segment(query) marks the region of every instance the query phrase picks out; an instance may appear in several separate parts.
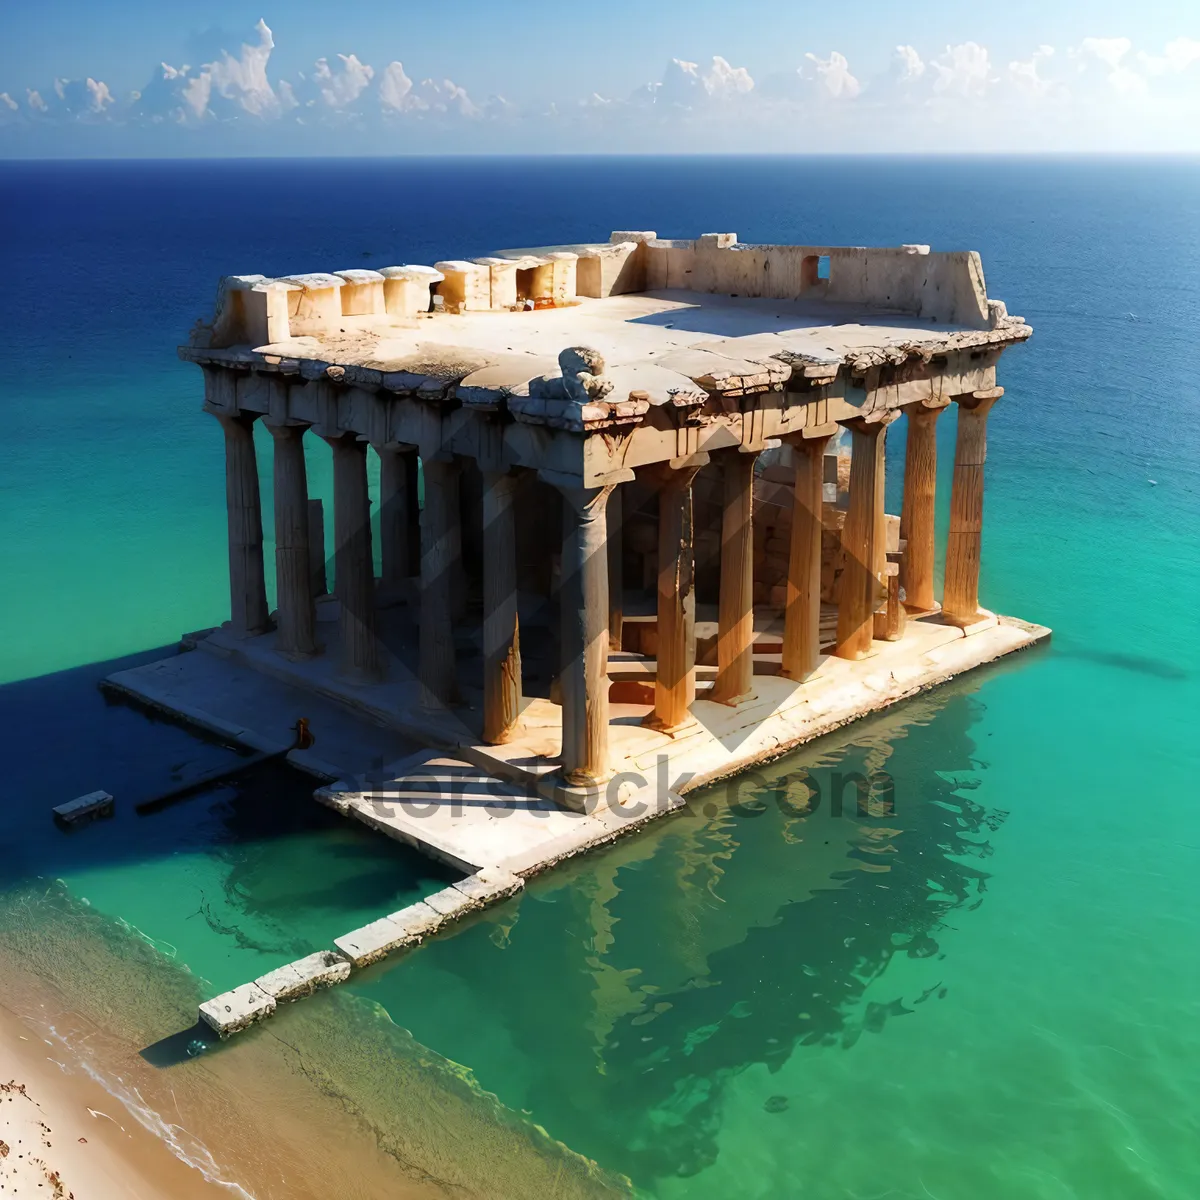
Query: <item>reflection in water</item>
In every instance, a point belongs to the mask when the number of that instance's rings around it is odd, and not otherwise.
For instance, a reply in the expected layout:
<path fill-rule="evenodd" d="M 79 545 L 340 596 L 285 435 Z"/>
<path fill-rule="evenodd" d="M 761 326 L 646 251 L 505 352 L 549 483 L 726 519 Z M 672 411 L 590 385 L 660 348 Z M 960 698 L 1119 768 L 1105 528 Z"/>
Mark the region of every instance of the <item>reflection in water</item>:
<path fill-rule="evenodd" d="M 64 680 L 0 692 L 16 726 L 44 728 L 47 713 L 69 711 L 93 759 L 72 761 L 52 748 L 19 782 L 30 799 L 0 814 L 0 829 L 22 857 L 0 867 L 0 889 L 33 875 L 64 876 L 70 890 L 134 934 L 192 972 L 186 999 L 135 1023 L 145 1068 L 200 1077 L 215 1070 L 240 1079 L 252 1045 L 290 1045 L 307 1075 L 322 1060 L 322 1091 L 371 1110 L 371 1127 L 390 1154 L 458 1162 L 443 1130 L 414 1133 L 418 1080 L 437 1090 L 460 1075 L 426 1066 L 445 1054 L 501 1101 L 490 1118 L 523 1109 L 565 1145 L 642 1184 L 703 1171 L 717 1154 L 731 1079 L 756 1063 L 774 1071 L 799 1053 L 839 1053 L 941 994 L 938 944 L 946 913 L 975 905 L 984 893 L 990 833 L 1001 818 L 974 803 L 971 728 L 980 715 L 971 680 L 908 704 L 753 774 L 695 795 L 687 811 L 531 882 L 524 896 L 484 913 L 409 955 L 356 975 L 336 996 L 296 1006 L 241 1043 L 189 1057 L 193 1019 L 198 975 L 208 995 L 257 975 L 444 884 L 440 868 L 312 803 L 310 784 L 290 772 L 263 768 L 231 786 L 143 818 L 121 803 L 113 820 L 66 838 L 47 821 L 37 794 L 78 794 L 97 777 L 124 798 L 148 778 L 229 753 L 162 726 L 150 733 L 140 715 L 105 707 L 94 691 L 63 708 Z M 900 980 L 886 969 L 898 954 L 919 969 Z M 459 1126 L 482 1118 L 474 1084 Z M 21 960 L 44 957 L 44 933 L 22 947 Z M 785 1112 L 788 1088 L 779 1087 L 766 1111 Z M 854 776 L 876 782 L 861 807 Z M 75 947 L 57 961 L 79 962 Z"/>
<path fill-rule="evenodd" d="M 849 1048 L 942 992 L 935 974 L 914 996 L 869 989 L 896 955 L 936 960 L 946 914 L 978 905 L 986 888 L 990 834 L 1004 818 L 970 800 L 973 743 L 968 735 L 980 707 L 961 687 L 958 693 L 914 702 L 868 727 L 850 745 L 789 756 L 760 774 L 694 796 L 686 814 L 531 884 L 511 925 L 436 942 L 366 989 L 421 1040 L 472 1066 L 483 1085 L 528 1110 L 558 1138 L 639 1182 L 699 1172 L 715 1159 L 726 1080 L 754 1063 L 775 1071 L 801 1047 Z M 855 804 L 852 785 L 840 817 L 827 800 L 834 775 L 852 773 L 895 782 L 894 803 Z M 802 769 L 822 788 L 824 802 L 814 808 Z M 471 1004 L 485 1007 L 486 1017 L 466 1015 Z M 936 730 L 913 722 L 927 721 L 937 711 Z"/>

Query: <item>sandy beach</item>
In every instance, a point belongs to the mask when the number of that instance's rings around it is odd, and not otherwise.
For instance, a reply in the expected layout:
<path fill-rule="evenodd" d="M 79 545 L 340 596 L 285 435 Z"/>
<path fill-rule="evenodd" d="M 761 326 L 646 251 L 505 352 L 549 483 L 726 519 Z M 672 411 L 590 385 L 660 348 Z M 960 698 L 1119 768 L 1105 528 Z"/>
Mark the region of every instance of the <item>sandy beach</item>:
<path fill-rule="evenodd" d="M 194 1200 L 230 1195 L 229 1189 L 206 1181 L 200 1172 L 177 1159 L 165 1142 L 141 1126 L 108 1093 L 73 1064 L 63 1061 L 63 1048 L 40 1036 L 34 1027 L 0 1005 L 0 1195 L 70 1197 L 76 1200 L 177 1200 Z"/>
<path fill-rule="evenodd" d="M 374 1005 L 335 990 L 288 1008 L 270 1024 L 181 1059 L 162 1040 L 187 1035 L 196 1004 L 196 979 L 93 909 L 70 899 L 60 886 L 41 885 L 24 893 L 0 893 L 0 1086 L 0 1137 L 10 1149 L 0 1162 L 0 1196 L 72 1196 L 84 1200 L 108 1197 L 283 1200 L 443 1200 L 448 1196 L 508 1200 L 533 1196 L 570 1200 L 630 1195 L 629 1181 L 602 1170 L 481 1089 L 467 1070 L 435 1054 L 386 1019 Z"/>

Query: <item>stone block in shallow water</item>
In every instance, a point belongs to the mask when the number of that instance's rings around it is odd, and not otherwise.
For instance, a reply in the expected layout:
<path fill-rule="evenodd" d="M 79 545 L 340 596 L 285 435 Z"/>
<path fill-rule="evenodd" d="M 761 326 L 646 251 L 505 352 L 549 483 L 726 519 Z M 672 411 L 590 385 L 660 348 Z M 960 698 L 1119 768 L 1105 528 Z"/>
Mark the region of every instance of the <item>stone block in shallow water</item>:
<path fill-rule="evenodd" d="M 254 983 L 248 983 L 216 997 L 200 1006 L 199 1012 L 201 1019 L 218 1033 L 223 1038 L 271 1015 L 276 1009 L 276 999 Z"/>
<path fill-rule="evenodd" d="M 477 907 L 478 903 L 465 893 L 451 886 L 426 897 L 424 902 L 442 917 L 446 919 L 456 918 Z"/>
<path fill-rule="evenodd" d="M 52 811 L 57 819 L 65 823 L 70 824 L 87 817 L 112 816 L 114 801 L 112 795 L 102 790 L 97 790 L 55 807 Z"/>
<path fill-rule="evenodd" d="M 341 954 L 334 951 L 321 951 L 271 971 L 255 981 L 255 985 L 278 1001 L 291 1001 L 308 995 L 320 988 L 342 983 L 350 975 L 351 962 Z"/>
<path fill-rule="evenodd" d="M 362 967 L 379 960 L 396 950 L 415 943 L 434 930 L 442 923 L 443 917 L 425 902 L 419 902 L 336 939 L 334 943 L 338 950 L 349 959 L 355 967 Z"/>
<path fill-rule="evenodd" d="M 452 885 L 454 889 L 461 892 L 479 906 L 483 906 L 515 894 L 523 888 L 524 880 L 515 874 L 493 867 L 485 867 L 474 874 Z"/>

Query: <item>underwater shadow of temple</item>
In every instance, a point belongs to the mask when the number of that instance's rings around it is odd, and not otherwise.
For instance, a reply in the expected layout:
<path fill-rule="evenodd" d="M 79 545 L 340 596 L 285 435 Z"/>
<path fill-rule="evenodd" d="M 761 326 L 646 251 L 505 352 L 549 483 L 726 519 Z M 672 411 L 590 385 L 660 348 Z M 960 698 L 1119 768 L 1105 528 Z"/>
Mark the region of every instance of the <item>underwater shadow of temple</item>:
<path fill-rule="evenodd" d="M 532 904 L 537 892 L 525 897 L 505 952 L 486 956 L 490 995 L 510 999 L 531 991 L 529 950 L 538 947 L 537 979 L 556 981 L 550 1001 L 542 990 L 526 1003 L 496 1003 L 492 1010 L 504 1033 L 540 1070 L 528 1084 L 524 1105 L 559 1139 L 643 1184 L 665 1176 L 697 1174 L 716 1159 L 726 1081 L 756 1063 L 777 1071 L 801 1046 L 850 1047 L 939 992 L 936 985 L 922 995 L 880 1003 L 864 997 L 895 955 L 935 958 L 946 915 L 979 905 L 989 877 L 979 861 L 993 853 L 989 837 L 1007 815 L 960 795 L 977 784 L 970 731 L 983 709 L 966 683 L 934 697 L 921 697 L 835 751 L 811 747 L 742 782 L 740 790 L 720 788 L 693 797 L 691 810 L 650 835 L 568 867 L 542 884 L 556 903 Z M 895 780 L 894 805 L 879 791 L 860 807 L 850 786 L 841 818 L 830 815 L 829 799 L 805 816 L 804 767 L 817 782 L 853 772 Z M 478 990 L 479 949 L 456 953 L 453 940 L 425 951 Z M 576 1014 L 565 1032 L 545 1020 L 545 1003 Z"/>

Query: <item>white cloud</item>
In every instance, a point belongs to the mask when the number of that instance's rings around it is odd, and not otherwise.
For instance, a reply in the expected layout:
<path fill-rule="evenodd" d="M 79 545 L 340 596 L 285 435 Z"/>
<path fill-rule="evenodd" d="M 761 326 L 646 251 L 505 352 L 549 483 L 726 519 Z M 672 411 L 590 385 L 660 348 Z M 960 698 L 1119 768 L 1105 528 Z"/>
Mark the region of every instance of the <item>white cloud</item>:
<path fill-rule="evenodd" d="M 177 68 L 164 63 L 134 101 L 135 113 L 152 121 L 196 122 L 208 119 L 231 119 L 246 115 L 266 119 L 277 116 L 281 110 L 280 101 L 270 83 L 267 72 L 270 56 L 275 44 L 271 29 L 261 19 L 255 27 L 257 41 L 244 43 L 236 57 L 224 50 L 218 59 L 195 68 L 187 65 Z"/>
<path fill-rule="evenodd" d="M 821 92 L 835 99 L 852 99 L 858 96 L 862 90 L 859 81 L 850 73 L 848 60 L 839 52 L 833 51 L 828 59 L 821 59 L 811 52 L 804 55 L 811 66 L 801 68 L 802 72 L 809 71 Z"/>
<path fill-rule="evenodd" d="M 344 111 L 350 108 L 358 98 L 369 86 L 375 74 L 373 67 L 361 62 L 355 54 L 337 54 L 337 64 L 331 67 L 327 58 L 323 57 L 317 60 L 307 87 L 303 89 L 310 96 L 310 101 L 317 100 L 325 106 L 335 111 Z M 298 86 L 297 93 L 302 91 Z"/>
<path fill-rule="evenodd" d="M 409 111 L 417 97 L 412 96 L 413 84 L 405 72 L 401 62 L 395 60 L 386 67 L 380 75 L 378 88 L 380 104 L 385 111 L 400 112 Z"/>
<path fill-rule="evenodd" d="M 1080 50 L 1085 54 L 1090 55 L 1114 70 L 1120 69 L 1121 62 L 1133 47 L 1130 39 L 1124 37 L 1114 38 L 1104 38 L 1086 37 L 1081 41 Z"/>
<path fill-rule="evenodd" d="M 720 56 L 714 56 L 709 70 L 702 78 L 703 85 L 709 96 L 718 97 L 747 94 L 754 89 L 754 81 L 745 67 L 734 68 L 726 59 Z"/>
<path fill-rule="evenodd" d="M 71 116 L 93 116 L 102 114 L 115 103 L 107 84 L 89 77 L 85 80 L 56 79 L 54 85 L 55 100 L 48 103 L 47 110 L 53 113 Z"/>
<path fill-rule="evenodd" d="M 967 42 L 956 46 L 947 46 L 944 52 L 930 63 L 937 76 L 933 83 L 934 93 L 963 97 L 978 97 L 986 93 L 993 80 L 988 50 L 974 42 Z"/>
<path fill-rule="evenodd" d="M 661 81 L 638 89 L 631 98 L 636 102 L 690 108 L 749 94 L 754 88 L 754 81 L 746 68 L 733 66 L 723 57 L 714 55 L 711 66 L 703 70 L 698 63 L 673 58 L 667 66 Z"/>
<path fill-rule="evenodd" d="M 414 90 L 415 108 L 420 111 L 471 118 L 479 116 L 481 111 L 471 100 L 466 90 L 447 78 L 440 81 L 424 78 Z"/>
<path fill-rule="evenodd" d="M 1055 47 L 1047 45 L 1038 46 L 1030 59 L 1010 62 L 1008 69 L 1010 80 L 1018 91 L 1029 97 L 1043 97 L 1062 89 L 1062 85 L 1055 80 L 1044 77 L 1041 73 L 1043 67 L 1055 54 Z"/>
<path fill-rule="evenodd" d="M 1180 36 L 1165 45 L 1163 56 L 1154 56 L 1141 52 L 1136 56 L 1148 75 L 1156 77 L 1171 74 L 1181 74 L 1200 61 L 1200 40 Z"/>
<path fill-rule="evenodd" d="M 205 68 L 211 79 L 210 96 L 218 96 L 250 115 L 263 116 L 272 114 L 280 107 L 267 75 L 267 69 L 271 53 L 275 46 L 272 31 L 261 18 L 254 27 L 259 39 L 254 43 L 243 43 L 238 58 L 223 50 L 220 58 Z"/>
<path fill-rule="evenodd" d="M 899 85 L 910 85 L 923 78 L 926 72 L 926 66 L 917 50 L 912 45 L 902 45 L 896 47 L 892 57 L 892 77 Z"/>
<path fill-rule="evenodd" d="M 386 129 L 396 148 L 527 150 L 587 146 L 607 150 L 658 148 L 800 150 L 926 148 L 1035 149 L 1066 148 L 1200 148 L 1200 40 L 1180 35 L 1161 46 L 1140 48 L 1124 37 L 1086 37 L 1065 51 L 1043 44 L 998 65 L 984 44 L 968 40 L 931 54 L 928 48 L 900 44 L 872 75 L 839 50 L 796 54 L 797 68 L 756 81 L 749 68 L 718 54 L 705 63 L 671 58 L 660 79 L 621 99 L 612 99 L 603 75 L 580 80 L 579 95 L 535 95 L 518 108 L 497 95 L 477 103 L 464 85 L 436 75 L 412 77 L 398 58 L 377 67 L 353 52 L 331 55 L 289 80 L 270 77 L 275 37 L 262 20 L 234 54 L 206 35 L 200 65 L 161 65 L 144 88 L 118 101 L 109 85 L 92 77 L 59 80 L 39 90 L 0 92 L 0 119 L 7 140 L 15 127 L 90 126 L 101 122 L 129 127 L 129 148 L 136 153 L 138 126 L 163 126 L 156 147 L 190 136 L 171 127 L 209 126 L 216 132 L 201 144 L 218 152 L 226 135 L 249 148 L 260 125 L 272 128 L 270 147 L 295 152 L 359 151 L 381 144 L 371 133 Z M 980 114 L 996 112 L 1006 119 L 980 124 Z M 238 125 L 237 135 L 219 133 L 225 125 Z"/>
<path fill-rule="evenodd" d="M 1109 86 L 1117 93 L 1124 96 L 1138 96 L 1146 94 L 1148 87 L 1146 78 L 1126 63 L 1132 52 L 1132 41 L 1125 37 L 1105 38 L 1085 37 L 1077 48 L 1071 51 L 1071 57 L 1076 61 L 1079 72 L 1085 74 L 1098 64 L 1103 69 Z"/>

